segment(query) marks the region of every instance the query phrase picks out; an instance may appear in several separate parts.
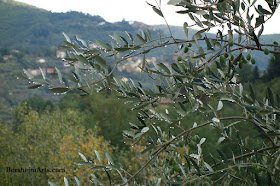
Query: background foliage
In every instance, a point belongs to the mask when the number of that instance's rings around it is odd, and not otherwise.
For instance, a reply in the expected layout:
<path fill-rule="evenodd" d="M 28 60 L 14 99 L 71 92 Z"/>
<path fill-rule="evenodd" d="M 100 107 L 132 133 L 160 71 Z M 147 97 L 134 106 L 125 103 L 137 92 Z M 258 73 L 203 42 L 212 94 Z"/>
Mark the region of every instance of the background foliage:
<path fill-rule="evenodd" d="M 88 183 L 88 176 L 91 170 L 84 168 L 79 168 L 77 164 L 80 160 L 80 156 L 76 152 L 81 152 L 91 158 L 93 151 L 98 149 L 101 154 L 103 151 L 112 152 L 113 148 L 103 138 L 96 136 L 97 128 L 93 131 L 82 126 L 81 123 L 85 122 L 80 113 L 69 109 L 64 111 L 46 112 L 40 115 L 38 112 L 29 110 L 27 114 L 27 104 L 23 104 L 23 106 L 19 106 L 16 112 L 21 113 L 17 115 L 21 122 L 20 124 L 14 126 L 13 130 L 6 126 L 1 124 L 1 162 L 0 164 L 3 169 L 7 167 L 20 169 L 21 168 L 27 169 L 30 168 L 36 169 L 38 168 L 43 169 L 45 168 L 50 169 L 54 168 L 59 169 L 64 169 L 66 172 L 54 172 L 36 173 L 30 172 L 14 173 L 6 172 L 6 170 L 1 170 L 1 185 L 13 184 L 14 185 L 22 184 L 33 185 L 45 185 L 48 179 L 54 180 L 58 183 L 63 183 L 63 177 L 77 176 L 83 183 Z"/>

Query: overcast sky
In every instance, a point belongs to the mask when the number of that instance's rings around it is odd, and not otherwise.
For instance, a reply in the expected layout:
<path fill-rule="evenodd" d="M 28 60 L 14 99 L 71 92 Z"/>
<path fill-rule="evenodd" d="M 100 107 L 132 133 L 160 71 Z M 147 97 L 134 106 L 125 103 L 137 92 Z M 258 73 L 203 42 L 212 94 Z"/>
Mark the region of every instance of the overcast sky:
<path fill-rule="evenodd" d="M 146 0 L 16 0 L 18 1 L 33 5 L 37 7 L 56 12 L 79 11 L 84 13 L 88 13 L 92 15 L 99 15 L 109 22 L 114 22 L 121 21 L 124 19 L 127 21 L 139 21 L 148 24 L 152 25 L 159 24 L 164 24 L 164 20 L 159 16 L 155 14 L 151 7 L 147 5 Z M 162 0 L 162 9 L 165 16 L 167 20 L 170 25 L 175 25 L 182 26 L 184 22 L 188 21 L 189 19 L 187 15 L 179 15 L 174 12 L 180 9 L 171 5 L 167 5 L 168 0 Z M 280 15 L 280 9 L 278 9 L 273 17 L 265 24 L 264 34 L 280 33 L 280 25 L 279 21 Z M 155 0 L 147 0 L 150 4 L 155 4 Z M 262 2 L 264 0 L 258 0 L 258 2 Z"/>

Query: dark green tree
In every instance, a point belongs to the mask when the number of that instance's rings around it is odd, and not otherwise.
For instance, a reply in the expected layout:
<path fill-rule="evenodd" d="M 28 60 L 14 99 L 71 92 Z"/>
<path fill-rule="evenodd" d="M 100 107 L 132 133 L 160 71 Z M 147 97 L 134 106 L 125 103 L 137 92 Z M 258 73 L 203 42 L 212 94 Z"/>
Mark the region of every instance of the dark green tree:
<path fill-rule="evenodd" d="M 253 82 L 259 79 L 260 76 L 258 66 L 256 66 L 253 68 L 252 77 Z"/>
<path fill-rule="evenodd" d="M 84 113 L 85 123 L 83 124 L 86 128 L 91 129 L 95 128 L 97 126 L 99 129 L 98 134 L 103 137 L 113 145 L 122 148 L 126 146 L 124 143 L 122 133 L 123 130 L 129 130 L 128 122 L 135 122 L 135 116 L 136 112 L 131 110 L 131 106 L 123 104 L 123 101 L 118 99 L 115 94 L 107 95 L 102 92 L 103 94 L 99 93 L 86 96 L 81 96 L 77 93 L 68 94 L 61 99 L 59 103 L 59 107 L 63 110 L 72 109 L 78 110 L 82 113 Z"/>
<path fill-rule="evenodd" d="M 267 71 L 265 77 L 266 75 L 266 80 L 270 80 L 276 78 L 276 77 L 280 77 L 280 56 L 279 54 L 275 54 L 271 56 L 268 67 L 267 66 Z"/>

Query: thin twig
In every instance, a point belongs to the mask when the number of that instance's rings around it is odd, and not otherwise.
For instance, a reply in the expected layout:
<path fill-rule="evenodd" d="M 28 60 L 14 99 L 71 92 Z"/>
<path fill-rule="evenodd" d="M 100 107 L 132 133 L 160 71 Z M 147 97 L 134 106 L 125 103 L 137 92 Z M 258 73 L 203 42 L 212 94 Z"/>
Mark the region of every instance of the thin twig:
<path fill-rule="evenodd" d="M 264 152 L 268 150 L 279 148 L 280 148 L 280 145 L 274 145 L 272 146 L 260 149 L 255 152 L 255 151 L 241 155 L 234 158 L 229 159 L 226 161 L 233 161 L 237 160 L 250 156 L 254 155 L 256 152 L 259 153 Z M 223 162 L 219 162 L 211 166 L 213 168 L 219 165 L 225 163 Z"/>
<path fill-rule="evenodd" d="M 203 124 L 196 126 L 182 132 L 175 137 L 164 144 L 163 145 L 156 153 L 153 157 L 152 157 L 135 173 L 134 173 L 132 177 L 131 177 L 124 183 L 121 185 L 126 185 L 128 183 L 137 175 L 144 169 L 145 169 L 150 162 L 159 154 L 163 151 L 173 142 L 182 136 L 186 135 L 187 134 L 191 131 L 205 126 L 210 124 L 214 122 L 212 121 L 210 121 Z M 254 124 L 257 124 L 255 123 L 249 119 L 244 117 L 236 116 L 231 116 L 233 117 L 229 117 L 219 118 L 220 121 L 225 120 L 229 120 L 236 119 L 245 120 L 250 122 Z M 274 148 L 277 147 L 279 148 L 280 146 L 274 146 Z"/>
<path fill-rule="evenodd" d="M 204 177 L 205 177 L 218 173 L 223 172 L 225 171 L 241 165 L 254 165 L 261 166 L 265 168 L 268 168 L 263 165 L 259 163 L 239 163 L 241 164 L 236 164 L 232 166 L 224 168 L 225 169 L 217 170 L 217 171 L 206 174 L 203 175 L 188 181 L 185 183 L 190 183 L 198 179 L 200 179 Z"/>
<path fill-rule="evenodd" d="M 279 155 L 276 160 L 273 166 L 272 176 L 276 175 L 275 174 L 277 165 L 280 159 L 280 155 Z"/>
<path fill-rule="evenodd" d="M 152 47 L 141 52 L 137 53 L 133 55 L 130 55 L 119 60 L 115 62 L 115 64 L 112 70 L 107 74 L 106 74 L 104 78 L 101 78 L 101 79 L 91 83 L 88 85 L 94 85 L 103 81 L 111 75 L 113 74 L 113 73 L 116 69 L 119 63 L 128 59 L 139 55 L 144 54 L 150 51 L 151 50 L 165 46 L 170 45 L 184 43 L 189 42 L 193 42 L 196 40 L 181 40 L 175 39 L 174 42 L 171 42 L 158 45 L 154 46 L 150 46 Z M 254 46 L 242 45 L 238 43 L 234 43 L 234 44 L 243 48 L 254 50 L 264 51 L 264 49 L 261 49 L 256 46 Z M 204 63 L 196 68 L 200 68 L 214 59 L 218 56 L 219 52 L 221 53 L 225 46 L 228 46 L 226 45 L 222 47 L 222 50 L 221 50 Z M 265 46 L 276 47 L 280 48 L 280 45 L 266 44 L 260 44 L 260 46 Z M 280 51 L 269 50 L 270 53 L 279 54 L 280 54 Z M 205 40 L 206 39 L 202 38 L 200 39 L 196 39 L 200 41 Z M 87 87 L 85 86 L 81 86 L 80 88 Z M 215 40 L 218 41 L 221 41 L 217 39 L 213 39 Z M 229 41 L 224 41 L 227 42 Z M 175 75 L 178 76 L 180 75 Z"/>

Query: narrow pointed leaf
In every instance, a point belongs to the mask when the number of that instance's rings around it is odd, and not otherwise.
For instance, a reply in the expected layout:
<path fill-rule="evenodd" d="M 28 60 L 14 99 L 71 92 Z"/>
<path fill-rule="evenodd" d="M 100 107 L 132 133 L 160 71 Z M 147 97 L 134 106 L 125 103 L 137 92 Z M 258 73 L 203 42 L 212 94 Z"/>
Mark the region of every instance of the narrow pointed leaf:
<path fill-rule="evenodd" d="M 64 177 L 64 180 L 65 186 L 69 186 L 69 183 L 66 177 Z"/>
<path fill-rule="evenodd" d="M 79 180 L 75 175 L 74 178 L 77 184 L 77 186 L 81 186 L 81 184 Z"/>
<path fill-rule="evenodd" d="M 94 150 L 95 153 L 99 162 L 100 162 L 101 165 L 102 163 L 101 158 L 98 152 L 99 151 Z"/>
<path fill-rule="evenodd" d="M 57 67 L 55 67 L 59 80 L 59 81 L 62 85 L 63 82 L 62 75 L 60 71 Z"/>
<path fill-rule="evenodd" d="M 38 88 L 42 86 L 41 84 L 36 84 L 38 85 L 29 86 L 28 89 L 34 89 Z"/>
<path fill-rule="evenodd" d="M 95 60 L 102 68 L 106 68 L 106 62 L 101 56 L 97 56 L 96 55 Z"/>
<path fill-rule="evenodd" d="M 152 7 L 153 9 L 159 16 L 164 17 L 161 11 L 162 10 L 160 10 L 154 6 Z"/>
<path fill-rule="evenodd" d="M 23 70 L 25 74 L 26 74 L 29 79 L 33 79 L 34 77 L 31 73 L 24 69 Z"/>
<path fill-rule="evenodd" d="M 78 153 L 85 162 L 88 162 L 87 158 L 81 153 L 79 151 Z"/>
<path fill-rule="evenodd" d="M 51 88 L 50 90 L 54 93 L 64 93 L 70 90 L 68 89 L 70 88 L 62 87 L 57 87 L 55 88 Z"/>
<path fill-rule="evenodd" d="M 62 33 L 65 38 L 67 42 L 71 43 L 71 41 L 68 35 L 63 32 Z"/>

